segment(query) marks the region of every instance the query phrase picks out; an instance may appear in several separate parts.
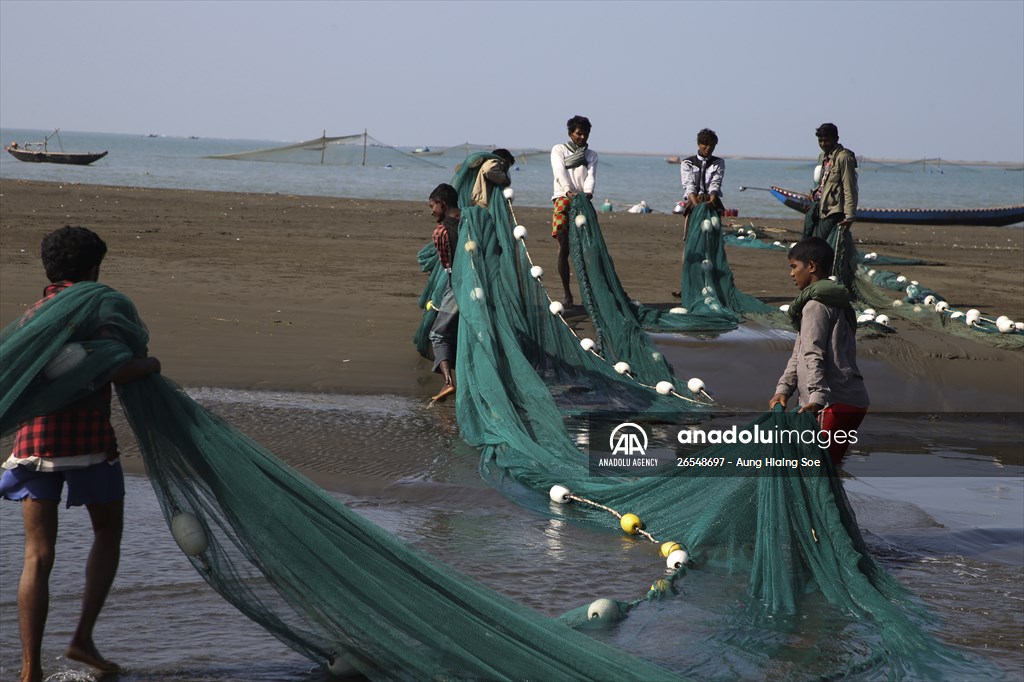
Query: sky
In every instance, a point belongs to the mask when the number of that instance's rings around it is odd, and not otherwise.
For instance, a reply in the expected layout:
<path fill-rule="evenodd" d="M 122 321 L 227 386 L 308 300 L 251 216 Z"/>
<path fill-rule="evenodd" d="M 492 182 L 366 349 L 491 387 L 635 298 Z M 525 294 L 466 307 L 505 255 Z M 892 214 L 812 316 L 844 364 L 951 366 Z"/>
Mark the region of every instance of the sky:
<path fill-rule="evenodd" d="M 814 129 L 824 121 L 837 123 L 841 142 L 859 155 L 880 158 L 1024 162 L 1024 0 L 841 2 L 645 2 L 597 1 L 583 2 L 323 2 L 113 1 L 0 0 L 0 123 L 2 127 L 289 141 L 368 132 L 377 139 L 395 146 L 445 146 L 468 142 L 514 148 L 547 148 L 566 138 L 565 121 L 579 113 L 593 122 L 591 145 L 597 152 L 694 153 L 696 132 L 705 126 L 717 130 L 719 155 L 812 156 L 817 153 Z"/>

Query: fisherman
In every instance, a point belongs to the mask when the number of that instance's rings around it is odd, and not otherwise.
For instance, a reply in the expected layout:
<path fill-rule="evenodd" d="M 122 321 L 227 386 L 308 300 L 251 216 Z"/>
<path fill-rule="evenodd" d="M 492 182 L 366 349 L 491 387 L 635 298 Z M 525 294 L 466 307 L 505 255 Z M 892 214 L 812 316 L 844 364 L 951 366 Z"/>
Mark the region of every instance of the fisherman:
<path fill-rule="evenodd" d="M 116 574 L 119 562 L 124 510 L 124 481 L 117 442 L 111 422 L 111 384 L 127 383 L 161 371 L 160 361 L 139 349 L 137 355 L 115 367 L 106 378 L 96 384 L 96 391 L 56 411 L 27 419 L 18 426 L 11 456 L 3 463 L 0 497 L 20 502 L 25 530 L 24 562 L 18 590 L 19 627 L 22 646 L 22 682 L 42 681 L 41 647 L 49 606 L 49 577 L 53 567 L 58 525 L 58 507 L 66 483 L 68 507 L 86 506 L 95 536 L 85 567 L 85 583 L 79 622 L 64 656 L 94 667 L 102 673 L 116 673 L 121 667 L 101 656 L 93 640 L 93 630 Z M 44 297 L 30 308 L 20 320 L 23 326 L 34 316 L 42 316 L 47 306 L 70 290 L 98 280 L 100 267 L 108 247 L 96 233 L 83 227 L 68 226 L 48 234 L 41 243 L 42 262 L 50 284 L 44 289 Z M 70 339 L 77 342 L 99 339 L 132 343 L 119 333 L 126 326 L 145 329 L 128 299 L 113 292 L 97 327 L 81 328 Z M 113 303 L 121 300 L 121 311 Z"/>
<path fill-rule="evenodd" d="M 856 431 L 870 406 L 863 378 L 856 364 L 856 315 L 851 304 L 851 293 L 847 288 L 829 279 L 834 254 L 827 242 L 817 237 L 808 237 L 799 242 L 788 251 L 790 275 L 800 292 L 787 310 L 798 332 L 792 354 L 769 403 L 769 410 L 778 404 L 784 407 L 794 392 L 799 391 L 803 404 L 799 411 L 811 413 L 818 416 L 822 431 L 832 434 L 838 430 Z M 833 463 L 838 470 L 849 444 L 845 438 L 830 439 L 828 450 Z"/>
<path fill-rule="evenodd" d="M 433 240 L 437 251 L 440 267 L 445 269 L 446 284 L 437 309 L 438 313 L 429 333 L 429 337 L 434 355 L 434 371 L 442 375 L 444 382 L 442 389 L 432 397 L 432 402 L 442 402 L 456 392 L 455 370 L 456 348 L 458 329 L 458 308 L 451 285 L 451 275 L 461 213 L 459 209 L 457 191 L 450 184 L 442 183 L 435 188 L 428 198 L 428 204 L 436 225 L 433 234 Z"/>
<path fill-rule="evenodd" d="M 856 295 L 854 279 L 855 273 L 855 251 L 851 230 L 855 218 L 858 201 L 857 163 L 855 155 L 839 143 L 838 127 L 832 123 L 823 123 L 816 130 L 817 141 L 821 150 L 816 171 L 815 186 L 809 195 L 812 204 L 805 217 L 803 237 L 815 236 L 826 240 L 835 252 L 834 272 L 826 273 L 825 277 L 835 274 L 838 280 Z"/>
<path fill-rule="evenodd" d="M 681 180 L 685 203 L 682 212 L 684 216 L 683 239 L 685 243 L 690 213 L 698 203 L 708 202 L 720 213 L 725 210 L 721 200 L 725 168 L 724 160 L 713 155 L 719 140 L 714 130 L 704 128 L 698 132 L 696 139 L 698 153 L 683 160 L 680 165 Z"/>
<path fill-rule="evenodd" d="M 584 194 L 588 200 L 592 198 L 595 190 L 598 156 L 588 145 L 592 125 L 588 118 L 577 115 L 567 120 L 568 142 L 556 145 L 551 149 L 551 164 L 554 180 L 552 230 L 552 237 L 558 241 L 557 267 L 563 287 L 563 306 L 567 311 L 575 304 L 570 288 L 569 248 L 569 211 L 572 200 L 577 194 Z"/>

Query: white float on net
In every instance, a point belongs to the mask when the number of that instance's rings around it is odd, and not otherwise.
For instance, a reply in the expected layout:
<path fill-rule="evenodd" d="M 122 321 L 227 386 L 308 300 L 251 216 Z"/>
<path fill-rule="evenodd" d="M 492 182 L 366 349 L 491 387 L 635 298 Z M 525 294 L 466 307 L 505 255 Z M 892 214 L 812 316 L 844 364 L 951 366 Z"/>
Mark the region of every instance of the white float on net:
<path fill-rule="evenodd" d="M 171 528 L 172 535 L 179 547 L 186 555 L 195 557 L 201 555 L 208 547 L 208 539 L 202 524 L 196 515 L 189 512 L 179 512 L 172 517 Z"/>
<path fill-rule="evenodd" d="M 571 501 L 569 497 L 571 494 L 571 490 L 564 486 L 556 484 L 549 489 L 549 496 L 552 501 L 561 504 L 566 504 Z"/>
<path fill-rule="evenodd" d="M 49 362 L 43 367 L 43 374 L 47 379 L 52 381 L 62 376 L 76 367 L 86 359 L 88 353 L 82 345 L 78 343 L 71 343 L 61 347 Z"/>
<path fill-rule="evenodd" d="M 686 564 L 689 558 L 688 553 L 682 549 L 677 549 L 670 553 L 666 560 L 666 564 L 669 569 L 675 570 Z"/>
<path fill-rule="evenodd" d="M 621 619 L 623 615 L 620 606 L 616 601 L 606 598 L 602 598 L 594 601 L 589 605 L 587 613 L 588 620 L 606 623 L 610 623 L 615 622 Z"/>

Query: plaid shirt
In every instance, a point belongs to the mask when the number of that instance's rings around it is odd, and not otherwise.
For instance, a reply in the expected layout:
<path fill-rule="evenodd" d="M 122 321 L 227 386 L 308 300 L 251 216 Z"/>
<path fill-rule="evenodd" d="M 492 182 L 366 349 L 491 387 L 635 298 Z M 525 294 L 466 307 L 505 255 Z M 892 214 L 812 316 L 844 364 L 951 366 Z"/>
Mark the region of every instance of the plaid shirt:
<path fill-rule="evenodd" d="M 440 223 L 438 223 L 433 233 L 433 239 L 438 255 L 441 264 L 444 269 L 449 270 L 452 268 L 454 255 L 451 242 L 452 232 L 457 232 L 459 221 L 452 217 L 447 217 Z"/>
<path fill-rule="evenodd" d="M 14 440 L 13 460 L 32 457 L 51 458 L 104 454 L 111 460 L 119 455 L 115 434 L 110 422 L 112 390 L 109 382 L 96 392 L 56 412 L 29 419 L 20 424 Z M 62 281 L 46 286 L 43 298 L 32 306 L 26 313 L 26 317 L 31 316 L 41 306 L 73 283 L 69 281 Z"/>

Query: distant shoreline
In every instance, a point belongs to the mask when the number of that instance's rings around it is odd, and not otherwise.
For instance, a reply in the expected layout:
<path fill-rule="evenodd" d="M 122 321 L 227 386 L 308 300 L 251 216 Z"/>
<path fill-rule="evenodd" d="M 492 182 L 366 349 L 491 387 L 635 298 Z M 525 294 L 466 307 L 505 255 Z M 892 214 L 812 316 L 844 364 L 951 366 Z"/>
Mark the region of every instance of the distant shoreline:
<path fill-rule="evenodd" d="M 1000 161 L 975 161 L 946 159 L 941 157 L 908 159 L 896 159 L 875 157 L 857 156 L 859 161 L 894 165 L 926 162 L 937 165 L 958 165 L 1003 168 L 1012 169 L 1024 169 L 1024 164 L 1018 162 Z M 795 161 L 806 162 L 817 162 L 817 156 L 767 156 L 736 154 L 721 154 L 721 158 L 736 160 Z M 598 150 L 602 155 L 613 156 L 631 156 L 671 158 L 677 155 L 646 152 L 611 152 Z M 678 155 L 682 159 L 690 153 Z"/>
<path fill-rule="evenodd" d="M 861 161 L 886 164 L 904 164 L 927 161 L 931 163 L 940 164 L 1016 169 L 1024 169 L 1024 161 L 985 161 L 948 159 L 941 157 L 915 158 L 889 158 L 858 156 Z M 157 137 L 164 138 L 220 140 L 242 140 L 257 143 L 271 142 L 277 145 L 292 144 L 309 140 L 259 140 L 243 138 L 228 138 L 136 133 L 116 133 L 101 131 L 84 131 L 60 130 L 67 135 L 81 134 L 120 135 L 131 137 Z M 719 154 L 724 159 L 814 162 L 818 156 L 789 156 L 730 154 Z M 676 156 L 683 158 L 692 154 L 692 151 L 674 153 L 660 152 L 612 151 L 602 150 L 599 145 L 596 149 L 602 155 L 670 158 Z M 551 147 L 528 147 L 524 145 L 507 145 L 512 151 L 527 154 L 543 154 L 549 151 Z M 471 147 L 486 147 L 491 145 L 481 144 L 460 143 L 449 145 L 427 145 L 436 151 L 469 145 Z M 383 142 L 395 149 L 410 153 L 419 147 Z M 45 130 L 5 125 L 4 130 L 18 130 L 39 132 L 45 134 Z"/>

